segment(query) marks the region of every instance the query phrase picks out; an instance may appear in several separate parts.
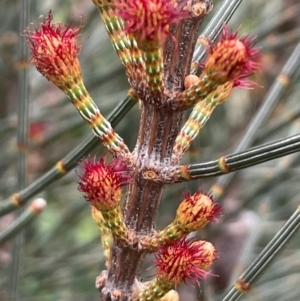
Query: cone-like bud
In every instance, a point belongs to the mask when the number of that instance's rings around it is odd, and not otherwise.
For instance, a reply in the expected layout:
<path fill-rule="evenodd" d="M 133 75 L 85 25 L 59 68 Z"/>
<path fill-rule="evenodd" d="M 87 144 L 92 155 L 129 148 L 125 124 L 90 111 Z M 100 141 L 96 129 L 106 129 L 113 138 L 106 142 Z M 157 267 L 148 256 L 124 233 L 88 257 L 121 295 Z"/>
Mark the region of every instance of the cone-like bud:
<path fill-rule="evenodd" d="M 102 115 L 96 104 L 92 99 L 85 87 L 82 79 L 80 63 L 77 57 L 80 49 L 77 39 L 80 27 L 73 28 L 59 23 L 52 23 L 53 16 L 50 10 L 49 16 L 40 24 L 40 27 L 32 31 L 27 30 L 28 43 L 32 53 L 31 61 L 36 67 L 38 71 L 59 88 L 67 95 L 82 117 L 91 127 L 95 135 L 99 137 L 110 152 L 117 156 L 122 156 L 130 152 L 129 151 L 123 140 L 113 129 L 110 123 Z"/>
<path fill-rule="evenodd" d="M 147 45 L 162 45 L 165 40 L 170 34 L 170 25 L 178 22 L 183 19 L 188 17 L 191 14 L 178 5 L 177 1 L 163 0 L 127 0 L 129 1 L 116 0 L 114 3 L 116 7 L 116 12 L 125 22 L 125 31 L 129 34 L 133 34 L 138 43 L 142 48 Z"/>
<path fill-rule="evenodd" d="M 94 159 L 93 161 L 86 159 L 81 165 L 83 172 L 79 180 L 79 190 L 83 192 L 86 198 L 91 204 L 94 207 L 100 211 L 93 211 L 93 216 L 101 230 L 106 230 L 107 227 L 115 239 L 127 245 L 132 236 L 130 232 L 127 228 L 124 222 L 120 207 L 121 193 L 121 187 L 125 185 L 129 184 L 131 177 L 128 173 L 127 165 L 121 159 L 116 159 L 107 165 L 106 166 L 105 161 L 103 158 L 98 162 Z M 106 235 L 106 242 L 109 243 L 109 237 Z"/>
<path fill-rule="evenodd" d="M 174 284 L 175 286 L 190 279 L 191 280 L 199 284 L 199 278 L 206 278 L 208 272 L 204 270 L 208 268 L 212 263 L 216 256 L 216 252 L 213 246 L 209 242 L 203 241 L 196 241 L 193 239 L 181 239 L 183 240 L 176 241 L 160 249 L 155 255 L 158 276 L 166 281 Z"/>
<path fill-rule="evenodd" d="M 215 76 L 214 80 L 218 82 L 218 84 L 223 84 L 228 81 L 235 80 L 236 78 L 248 76 L 254 73 L 258 69 L 259 65 L 252 60 L 258 55 L 258 49 L 253 47 L 254 45 L 255 39 L 247 37 L 238 38 L 236 33 L 230 33 L 225 25 L 224 27 L 221 40 L 215 45 L 211 47 L 209 55 L 202 74 L 214 75 Z"/>
<path fill-rule="evenodd" d="M 121 159 L 116 159 L 107 165 L 105 165 L 105 160 L 102 158 L 98 163 L 94 157 L 94 160 L 85 159 L 81 164 L 83 172 L 79 180 L 79 190 L 83 192 L 87 200 L 95 207 L 99 210 L 102 211 L 110 210 L 118 206 L 119 206 L 121 197 L 121 187 L 129 184 L 131 178 L 128 173 L 128 169 L 125 163 Z"/>
<path fill-rule="evenodd" d="M 177 110 L 185 110 L 190 107 L 194 106 L 199 102 L 205 101 L 211 93 L 213 93 L 217 90 L 219 86 L 229 82 L 233 82 L 235 87 L 250 88 L 257 86 L 256 84 L 246 79 L 250 75 L 257 71 L 260 65 L 254 61 L 259 53 L 258 49 L 254 48 L 255 38 L 244 37 L 238 38 L 236 33 L 230 33 L 225 25 L 224 27 L 221 40 L 215 45 L 210 45 L 210 52 L 207 60 L 203 68 L 198 80 L 198 82 L 194 76 L 187 75 L 185 82 L 185 89 L 177 98 L 170 101 L 170 105 Z"/>
<path fill-rule="evenodd" d="M 214 221 L 216 217 L 220 212 L 220 207 L 213 199 L 211 195 L 200 192 L 197 192 L 191 196 L 189 192 L 185 194 L 185 198 L 182 203 L 178 207 L 174 224 L 179 224 L 179 227 L 185 232 L 190 232 L 198 230 L 206 225 L 209 221 Z"/>
<path fill-rule="evenodd" d="M 187 239 L 185 238 L 164 246 L 155 253 L 155 261 L 157 269 L 157 277 L 151 281 L 147 283 L 146 287 L 139 292 L 138 301 L 174 300 L 172 298 L 173 296 L 175 300 L 178 300 L 178 294 L 171 294 L 171 290 L 183 282 L 191 280 L 199 285 L 199 278 L 206 278 L 209 273 L 205 269 L 209 268 L 216 257 L 216 251 L 211 243 L 204 241 L 196 241 L 193 239 Z"/>
<path fill-rule="evenodd" d="M 152 236 L 145 236 L 140 238 L 140 245 L 149 251 L 155 251 L 173 241 L 177 241 L 192 232 L 200 229 L 207 225 L 207 223 L 215 221 L 217 216 L 220 212 L 220 205 L 216 203 L 210 195 L 200 192 L 198 192 L 193 195 L 187 192 L 185 198 L 179 206 L 174 221 L 162 230 L 156 233 Z"/>
<path fill-rule="evenodd" d="M 61 88 L 71 82 L 82 76 L 81 75 L 81 70 L 79 62 L 77 58 L 81 47 L 78 42 L 77 38 L 81 27 L 76 27 L 72 28 L 68 26 L 59 23 L 53 24 L 52 22 L 53 16 L 51 10 L 48 16 L 40 25 L 40 27 L 32 31 L 28 30 L 24 33 L 28 36 L 28 43 L 32 53 L 32 56 L 30 60 L 41 74 L 56 85 Z"/>

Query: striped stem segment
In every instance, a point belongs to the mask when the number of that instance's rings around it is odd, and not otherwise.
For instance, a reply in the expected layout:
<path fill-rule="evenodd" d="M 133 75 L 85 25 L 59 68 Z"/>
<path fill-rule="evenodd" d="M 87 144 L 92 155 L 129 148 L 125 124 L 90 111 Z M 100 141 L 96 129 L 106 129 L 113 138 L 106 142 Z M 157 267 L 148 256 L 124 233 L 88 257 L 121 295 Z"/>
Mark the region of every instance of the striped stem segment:
<path fill-rule="evenodd" d="M 223 156 L 216 160 L 198 164 L 177 166 L 174 172 L 175 176 L 171 183 L 177 182 L 188 181 L 206 177 L 217 176 L 230 173 L 234 171 L 242 169 L 278 158 L 290 154 L 300 151 L 300 133 L 283 139 L 274 141 L 271 143 L 251 148 L 245 151 L 231 154 Z M 217 192 L 221 187 L 216 184 L 215 187 Z M 215 194 L 214 188 L 213 193 Z"/>
<path fill-rule="evenodd" d="M 141 54 L 136 42 L 132 35 L 127 35 L 124 30 L 124 23 L 122 19 L 116 15 L 114 7 L 111 1 L 103 0 L 105 1 L 97 0 L 93 0 L 93 2 L 100 11 L 100 15 L 104 23 L 112 44 L 123 65 L 125 68 L 127 75 L 131 81 L 133 80 L 140 81 L 144 74 L 144 69 L 145 69 Z"/>
<path fill-rule="evenodd" d="M 128 51 L 129 49 L 131 60 L 131 68 L 132 72 L 130 73 L 129 74 L 127 71 L 129 80 L 134 86 L 134 82 L 139 83 L 141 83 L 145 78 L 145 63 L 142 56 L 141 52 L 133 35 L 128 33 L 128 37 L 130 45 Z"/>
<path fill-rule="evenodd" d="M 39 198 L 32 201 L 32 202 L 28 208 L 11 224 L 4 231 L 0 233 L 0 245 L 4 243 L 19 233 L 31 222 L 43 211 L 46 206 L 46 201 L 43 199 Z"/>
<path fill-rule="evenodd" d="M 145 62 L 146 70 L 147 87 L 150 91 L 158 93 L 163 92 L 164 87 L 163 82 L 163 58 L 162 51 L 161 47 L 151 47 L 143 49 L 142 54 L 144 62 Z"/>
<path fill-rule="evenodd" d="M 112 243 L 112 237 L 110 229 L 106 226 L 106 223 L 102 213 L 93 206 L 91 206 L 91 209 L 92 217 L 97 225 L 100 232 L 102 245 L 104 258 L 106 263 L 106 266 L 109 267 L 110 257 L 110 250 Z"/>
<path fill-rule="evenodd" d="M 162 297 L 174 288 L 174 284 L 167 281 L 162 277 L 161 276 L 157 276 L 150 284 L 147 288 L 140 292 L 138 299 L 140 301 L 156 301 Z"/>
<path fill-rule="evenodd" d="M 178 162 L 181 158 L 184 153 L 189 149 L 191 143 L 208 120 L 213 112 L 216 106 L 224 102 L 230 95 L 233 89 L 234 84 L 232 81 L 219 86 L 210 94 L 202 101 L 198 102 L 195 106 L 191 114 L 178 135 L 175 142 L 173 152 L 173 162 Z"/>
<path fill-rule="evenodd" d="M 131 60 L 130 58 L 130 54 L 128 50 L 130 46 L 129 40 L 125 34 L 123 26 L 123 20 L 115 15 L 113 4 L 109 1 L 93 0 L 93 2 L 99 10 L 102 19 L 104 23 L 110 38 L 111 42 L 121 61 L 126 69 Z"/>
<path fill-rule="evenodd" d="M 76 108 L 82 117 L 90 126 L 94 134 L 101 139 L 104 144 L 110 152 L 117 156 L 123 156 L 129 153 L 128 147 L 125 144 L 123 140 L 113 129 L 109 121 L 104 118 L 97 106 L 92 99 L 85 87 L 82 81 L 79 79 L 78 81 L 73 83 L 69 85 L 65 85 L 61 88 L 66 94 L 70 99 L 72 103 Z"/>
<path fill-rule="evenodd" d="M 191 232 L 187 231 L 184 231 L 184 227 L 176 220 L 174 220 L 174 221 L 162 230 L 152 236 L 146 236 L 140 239 L 140 243 L 143 248 L 147 249 L 148 252 L 155 252 L 161 247 L 173 241 L 179 240 L 185 236 L 189 233 Z"/>
<path fill-rule="evenodd" d="M 276 235 L 258 256 L 241 277 L 237 280 L 233 286 L 227 293 L 223 298 L 222 301 L 234 301 L 239 300 L 241 296 L 250 291 L 253 285 L 270 265 L 278 255 L 284 248 L 289 241 L 298 233 L 300 226 L 300 205 L 297 209 L 293 214 L 286 223 Z"/>
<path fill-rule="evenodd" d="M 200 101 L 206 99 L 210 94 L 216 90 L 221 83 L 215 80 L 213 74 L 209 74 L 203 73 L 199 78 L 199 80 L 192 86 L 185 90 L 174 99 L 173 98 L 170 102 L 171 107 L 175 110 L 180 110 L 178 111 L 186 110 L 191 107 L 195 105 Z"/>
<path fill-rule="evenodd" d="M 105 223 L 105 227 L 109 229 L 110 229 L 113 238 L 122 243 L 126 245 L 127 245 L 131 238 L 131 236 L 123 220 L 120 205 L 109 210 L 104 210 L 100 212 L 102 213 Z"/>

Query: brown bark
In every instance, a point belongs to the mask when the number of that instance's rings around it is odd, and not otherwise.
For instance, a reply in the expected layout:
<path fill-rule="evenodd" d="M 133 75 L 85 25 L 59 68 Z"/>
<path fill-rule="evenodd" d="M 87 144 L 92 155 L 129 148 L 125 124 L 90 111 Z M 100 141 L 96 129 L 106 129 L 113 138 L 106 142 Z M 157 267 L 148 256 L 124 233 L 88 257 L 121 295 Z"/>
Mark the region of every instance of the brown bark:
<path fill-rule="evenodd" d="M 112 246 L 111 263 L 104 286 L 100 288 L 103 301 L 118 300 L 127 301 L 131 300 L 132 286 L 136 278 L 141 263 L 148 250 L 139 248 L 138 237 L 142 235 L 151 235 L 153 230 L 158 207 L 161 200 L 165 184 L 168 180 L 168 173 L 172 164 L 172 154 L 174 142 L 180 130 L 184 112 L 178 112 L 167 106 L 167 100 L 173 97 L 184 89 L 184 78 L 189 75 L 193 52 L 198 34 L 199 27 L 204 17 L 203 15 L 182 21 L 171 29 L 172 36 L 166 41 L 164 49 L 164 79 L 165 91 L 160 95 L 155 95 L 146 90 L 140 91 L 140 87 L 132 87 L 142 101 L 142 109 L 139 133 L 137 143 L 133 153 L 133 164 L 134 182 L 130 187 L 123 208 L 123 214 L 126 226 L 136 234 L 137 240 L 128 246 L 123 246 L 115 241 Z M 191 3 L 205 3 L 209 12 L 212 2 L 205 0 L 195 0 Z"/>

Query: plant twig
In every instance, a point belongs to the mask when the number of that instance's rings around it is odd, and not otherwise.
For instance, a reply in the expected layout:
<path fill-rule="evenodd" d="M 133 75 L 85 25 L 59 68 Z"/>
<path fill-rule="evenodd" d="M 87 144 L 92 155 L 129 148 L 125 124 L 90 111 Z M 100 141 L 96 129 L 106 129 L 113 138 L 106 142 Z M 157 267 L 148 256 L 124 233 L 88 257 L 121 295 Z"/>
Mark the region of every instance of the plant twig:
<path fill-rule="evenodd" d="M 18 120 L 17 143 L 18 154 L 17 163 L 17 177 L 18 185 L 17 189 L 20 190 L 26 186 L 26 161 L 28 130 L 29 95 L 29 73 L 28 50 L 27 43 L 25 37 L 22 37 L 20 44 L 20 55 L 18 65 L 19 65 L 18 76 L 18 89 L 19 93 L 18 98 Z M 9 281 L 9 287 L 8 291 L 10 300 L 16 300 L 17 298 L 19 277 L 20 277 L 19 272 L 22 239 L 22 235 L 18 234 L 15 238 L 13 242 L 12 260 L 11 265 Z M 27 27 L 29 22 L 30 8 L 30 2 L 27 0 L 21 1 L 20 14 L 20 32 L 23 32 Z M 16 214 L 16 223 L 21 218 L 23 210 L 21 208 Z"/>
<path fill-rule="evenodd" d="M 265 100 L 259 110 L 252 119 L 246 131 L 238 145 L 235 150 L 235 152 L 239 152 L 243 150 L 252 145 L 255 139 L 257 131 L 262 125 L 265 121 L 270 115 L 278 101 L 279 101 L 290 84 L 294 80 L 294 76 L 297 74 L 300 63 L 300 43 L 298 43 L 282 70 L 281 72 L 277 77 L 275 82 L 270 89 L 265 98 Z M 212 193 L 219 192 L 216 196 L 220 197 L 222 194 L 233 178 L 234 176 L 232 173 L 231 175 L 225 176 L 220 177 L 216 183 L 211 189 Z"/>
<path fill-rule="evenodd" d="M 45 174 L 34 182 L 28 186 L 24 189 L 12 195 L 1 204 L 0 209 L 0 217 L 14 210 L 19 207 L 24 205 L 27 201 L 37 193 L 41 191 L 46 187 L 55 181 L 59 179 L 70 171 L 77 166 L 79 160 L 83 157 L 90 153 L 93 148 L 98 145 L 100 139 L 92 135 L 83 142 L 61 160 L 56 163 L 56 165 Z M 111 114 L 108 119 L 112 126 L 116 126 L 122 118 L 133 106 L 137 102 L 136 99 L 131 97 L 132 96 L 127 96 L 115 109 Z"/>
<path fill-rule="evenodd" d="M 31 202 L 31 203 L 27 209 L 11 224 L 4 231 L 0 233 L 0 245 L 4 243 L 16 235 L 17 235 L 31 222 L 43 211 L 46 205 L 46 201 L 44 199 L 38 198 Z"/>
<path fill-rule="evenodd" d="M 300 205 L 297 209 L 282 228 L 260 254 L 257 258 L 249 267 L 239 278 L 234 285 L 229 291 L 223 298 L 222 301 L 235 301 L 239 299 L 242 295 L 250 290 L 252 286 L 266 269 L 273 261 L 280 252 L 291 239 L 297 232 L 300 227 Z"/>

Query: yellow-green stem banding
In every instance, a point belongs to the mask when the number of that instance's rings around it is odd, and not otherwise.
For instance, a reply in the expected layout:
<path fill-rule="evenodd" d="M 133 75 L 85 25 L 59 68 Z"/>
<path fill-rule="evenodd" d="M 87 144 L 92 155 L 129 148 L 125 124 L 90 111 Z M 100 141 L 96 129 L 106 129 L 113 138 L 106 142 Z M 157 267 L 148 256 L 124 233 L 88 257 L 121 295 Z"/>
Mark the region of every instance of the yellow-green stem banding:
<path fill-rule="evenodd" d="M 161 247 L 173 241 L 177 240 L 181 238 L 187 234 L 184 230 L 184 227 L 181 227 L 179 223 L 175 220 L 165 228 L 154 235 L 150 237 L 144 237 L 141 241 L 141 245 L 150 252 L 154 252 Z"/>
<path fill-rule="evenodd" d="M 209 119 L 217 105 L 223 103 L 225 99 L 227 99 L 231 93 L 233 86 L 233 82 L 218 86 L 216 90 L 211 93 L 203 100 L 197 103 L 193 109 L 191 114 L 183 127 L 177 137 L 174 146 L 174 156 L 178 156 L 180 158 L 189 148 L 191 143 L 195 138 L 198 134 L 201 129 Z"/>
<path fill-rule="evenodd" d="M 162 277 L 161 276 L 157 276 L 150 284 L 147 288 L 140 292 L 138 301 L 156 301 L 158 300 L 171 290 L 174 289 L 174 283 L 168 281 Z"/>
<path fill-rule="evenodd" d="M 128 244 L 130 237 L 129 231 L 126 226 L 123 220 L 121 210 L 119 206 L 116 207 L 109 210 L 105 210 L 101 211 L 103 215 L 105 222 L 105 226 L 110 229 L 112 235 L 114 239 L 115 239 L 126 244 Z"/>
<path fill-rule="evenodd" d="M 71 89 L 65 90 L 64 91 L 70 99 L 72 103 L 76 108 L 82 117 L 91 127 L 95 135 L 99 137 L 107 148 L 112 152 L 121 156 L 129 153 L 129 151 L 123 140 L 113 129 L 109 121 L 104 118 L 97 106 L 90 96 L 83 83 L 81 81 L 78 85 L 73 85 Z"/>
<path fill-rule="evenodd" d="M 163 82 L 163 62 L 162 51 L 161 47 L 157 46 L 158 47 L 154 47 L 143 49 L 142 53 L 145 64 L 147 81 L 147 85 L 149 90 L 155 92 L 162 92 L 164 87 Z"/>

